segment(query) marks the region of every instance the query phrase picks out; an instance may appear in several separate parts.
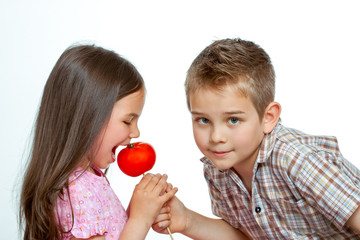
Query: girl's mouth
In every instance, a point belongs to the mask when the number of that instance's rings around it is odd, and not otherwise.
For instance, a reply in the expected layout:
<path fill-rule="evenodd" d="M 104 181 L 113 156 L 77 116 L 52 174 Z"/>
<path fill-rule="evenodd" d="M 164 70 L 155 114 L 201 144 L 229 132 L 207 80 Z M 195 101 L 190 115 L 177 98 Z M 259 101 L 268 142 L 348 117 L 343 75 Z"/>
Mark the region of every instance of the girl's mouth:
<path fill-rule="evenodd" d="M 116 150 L 118 146 L 115 146 L 112 150 L 112 157 L 114 163 L 116 160 Z"/>

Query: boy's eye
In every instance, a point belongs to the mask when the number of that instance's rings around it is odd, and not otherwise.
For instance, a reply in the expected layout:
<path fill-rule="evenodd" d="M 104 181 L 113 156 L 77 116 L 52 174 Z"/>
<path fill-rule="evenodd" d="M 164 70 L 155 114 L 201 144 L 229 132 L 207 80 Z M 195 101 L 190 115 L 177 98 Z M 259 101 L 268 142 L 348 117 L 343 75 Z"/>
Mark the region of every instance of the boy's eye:
<path fill-rule="evenodd" d="M 199 118 L 198 121 L 198 123 L 203 125 L 209 123 L 209 120 L 205 118 Z"/>
<path fill-rule="evenodd" d="M 234 117 L 232 117 L 228 119 L 228 123 L 232 125 L 235 125 L 239 123 L 239 119 Z"/>

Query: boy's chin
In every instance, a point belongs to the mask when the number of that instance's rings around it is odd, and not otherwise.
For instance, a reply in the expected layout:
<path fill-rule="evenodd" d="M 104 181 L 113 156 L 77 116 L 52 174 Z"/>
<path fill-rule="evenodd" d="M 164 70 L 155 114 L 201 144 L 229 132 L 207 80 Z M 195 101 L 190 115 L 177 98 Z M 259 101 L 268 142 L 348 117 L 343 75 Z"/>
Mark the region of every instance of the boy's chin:
<path fill-rule="evenodd" d="M 211 158 L 210 160 L 216 168 L 222 171 L 228 170 L 232 168 L 233 166 L 231 164 L 223 162 L 220 161 L 220 163 L 217 159 L 217 161 L 213 161 Z"/>

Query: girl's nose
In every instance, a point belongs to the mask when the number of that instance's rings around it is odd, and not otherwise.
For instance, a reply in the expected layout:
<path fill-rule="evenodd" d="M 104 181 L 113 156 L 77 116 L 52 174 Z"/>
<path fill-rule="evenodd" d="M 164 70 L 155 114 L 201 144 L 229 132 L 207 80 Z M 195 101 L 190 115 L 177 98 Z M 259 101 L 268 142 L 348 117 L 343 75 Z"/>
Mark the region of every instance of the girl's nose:
<path fill-rule="evenodd" d="M 131 131 L 129 137 L 132 138 L 138 138 L 140 136 L 140 132 L 138 127 L 137 124 L 134 124 L 132 128 L 131 127 Z"/>

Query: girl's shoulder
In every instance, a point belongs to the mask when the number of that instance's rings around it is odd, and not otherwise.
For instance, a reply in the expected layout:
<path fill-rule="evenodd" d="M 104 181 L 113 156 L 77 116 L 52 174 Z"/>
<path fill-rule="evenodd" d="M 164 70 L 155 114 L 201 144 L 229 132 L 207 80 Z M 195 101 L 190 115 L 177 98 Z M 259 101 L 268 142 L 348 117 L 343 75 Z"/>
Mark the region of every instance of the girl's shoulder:
<path fill-rule="evenodd" d="M 88 238 L 97 235 L 104 235 L 107 231 L 109 236 L 110 235 L 118 236 L 126 222 L 127 218 L 125 210 L 120 201 L 110 187 L 104 174 L 95 174 L 81 169 L 77 169 L 70 175 L 69 182 L 69 190 L 68 194 L 59 199 L 57 205 L 58 217 L 65 231 L 71 231 L 68 236 L 74 236 L 78 238 Z M 112 233 L 116 231 L 119 233 Z M 116 223 L 114 226 L 114 220 Z"/>
<path fill-rule="evenodd" d="M 101 170 L 95 170 L 96 174 L 92 173 L 81 168 L 77 168 L 75 171 L 70 174 L 69 179 L 69 189 L 71 190 L 84 189 L 91 191 L 101 188 L 102 188 L 109 185 L 109 183 L 104 175 Z"/>

